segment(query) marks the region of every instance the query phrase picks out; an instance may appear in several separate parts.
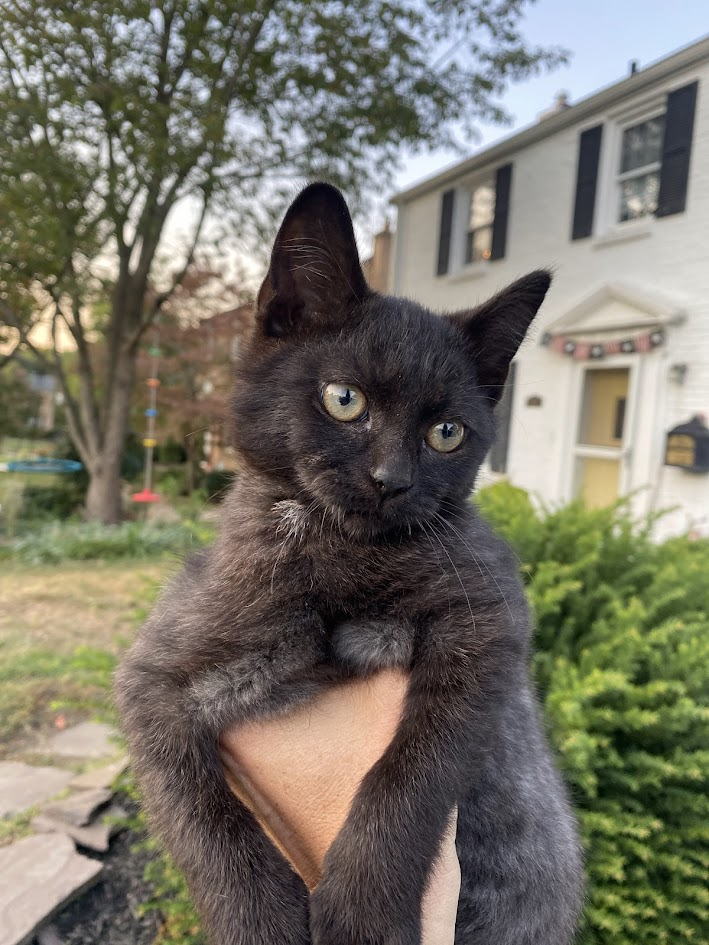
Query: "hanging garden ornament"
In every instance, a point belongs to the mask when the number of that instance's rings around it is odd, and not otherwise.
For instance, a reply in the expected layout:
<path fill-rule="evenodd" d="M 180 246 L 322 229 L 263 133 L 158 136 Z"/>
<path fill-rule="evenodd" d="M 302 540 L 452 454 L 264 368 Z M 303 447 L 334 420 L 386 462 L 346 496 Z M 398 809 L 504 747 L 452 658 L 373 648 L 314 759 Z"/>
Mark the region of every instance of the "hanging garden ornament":
<path fill-rule="evenodd" d="M 132 501 L 139 503 L 150 503 L 160 501 L 160 495 L 151 491 L 150 489 L 145 488 L 139 492 L 132 494 Z"/>
<path fill-rule="evenodd" d="M 143 445 L 145 449 L 145 468 L 144 489 L 132 495 L 132 501 L 139 503 L 150 503 L 160 501 L 160 496 L 152 490 L 153 460 L 154 450 L 157 444 L 155 436 L 155 428 L 158 411 L 156 404 L 157 400 L 157 391 L 160 385 L 160 381 L 157 376 L 158 362 L 160 351 L 158 342 L 159 336 L 159 329 L 156 325 L 154 341 L 148 350 L 152 360 L 150 374 L 145 383 L 148 390 L 148 406 L 144 412 L 147 419 L 146 434 L 143 440 Z"/>

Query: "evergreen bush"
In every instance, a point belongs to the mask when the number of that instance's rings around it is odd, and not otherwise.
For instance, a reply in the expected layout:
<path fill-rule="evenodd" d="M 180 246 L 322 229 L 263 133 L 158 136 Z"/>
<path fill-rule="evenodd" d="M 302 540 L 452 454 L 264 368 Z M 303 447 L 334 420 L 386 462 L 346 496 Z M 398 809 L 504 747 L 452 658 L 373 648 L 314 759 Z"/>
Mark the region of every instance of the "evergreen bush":
<path fill-rule="evenodd" d="M 587 907 L 581 941 L 586 945 L 670 945 L 681 942 L 709 943 L 709 542 L 680 537 L 658 545 L 651 540 L 652 521 L 636 525 L 623 503 L 611 509 L 587 510 L 578 502 L 557 511 L 536 510 L 525 492 L 503 483 L 481 491 L 476 499 L 484 515 L 517 551 L 536 620 L 534 674 L 550 728 L 550 734 L 579 815 L 588 877 Z"/>
<path fill-rule="evenodd" d="M 35 485 L 24 487 L 22 517 L 28 521 L 42 519 L 65 520 L 76 514 L 81 509 L 85 492 L 82 487 L 74 482 L 69 481 L 48 485 Z"/>

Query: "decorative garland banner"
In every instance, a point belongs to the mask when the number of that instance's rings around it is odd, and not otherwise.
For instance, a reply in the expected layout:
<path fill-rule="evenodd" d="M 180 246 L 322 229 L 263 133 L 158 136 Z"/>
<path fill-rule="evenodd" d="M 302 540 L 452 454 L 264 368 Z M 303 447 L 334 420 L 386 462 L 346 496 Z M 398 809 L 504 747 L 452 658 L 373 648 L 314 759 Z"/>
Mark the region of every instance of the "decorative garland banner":
<path fill-rule="evenodd" d="M 610 355 L 634 353 L 646 353 L 664 344 L 665 338 L 665 333 L 663 329 L 659 328 L 649 332 L 623 339 L 601 342 L 586 342 L 576 341 L 572 338 L 547 332 L 542 336 L 541 344 L 550 348 L 556 352 L 570 356 L 578 360 L 598 360 Z"/>

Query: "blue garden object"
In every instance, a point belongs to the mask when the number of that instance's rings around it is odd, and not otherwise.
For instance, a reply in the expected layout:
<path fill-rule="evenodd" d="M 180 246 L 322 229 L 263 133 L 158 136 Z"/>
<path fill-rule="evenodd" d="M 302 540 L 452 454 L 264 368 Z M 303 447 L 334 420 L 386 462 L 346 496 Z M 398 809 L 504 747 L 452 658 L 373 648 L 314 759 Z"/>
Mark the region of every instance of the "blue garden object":
<path fill-rule="evenodd" d="M 78 461 L 62 459 L 48 458 L 40 458 L 32 460 L 22 460 L 0 463 L 0 472 L 18 472 L 64 474 L 78 472 L 83 468 L 83 464 Z"/>

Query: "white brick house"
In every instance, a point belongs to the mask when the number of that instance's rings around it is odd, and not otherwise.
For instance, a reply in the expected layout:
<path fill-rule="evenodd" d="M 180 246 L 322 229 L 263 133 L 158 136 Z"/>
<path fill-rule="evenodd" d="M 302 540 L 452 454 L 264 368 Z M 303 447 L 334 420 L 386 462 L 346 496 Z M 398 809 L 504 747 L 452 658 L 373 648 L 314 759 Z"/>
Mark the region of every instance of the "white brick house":
<path fill-rule="evenodd" d="M 398 224 L 391 278 L 391 289 L 443 311 L 472 306 L 521 274 L 541 266 L 554 266 L 555 278 L 533 334 L 517 356 L 501 412 L 501 436 L 487 463 L 486 478 L 503 475 L 553 505 L 583 494 L 590 504 L 603 504 L 630 493 L 636 512 L 677 506 L 660 528 L 665 533 L 692 529 L 709 534 L 709 474 L 665 465 L 666 433 L 675 426 L 709 411 L 709 39 L 705 39 L 569 107 L 562 103 L 535 124 L 396 196 Z"/>

